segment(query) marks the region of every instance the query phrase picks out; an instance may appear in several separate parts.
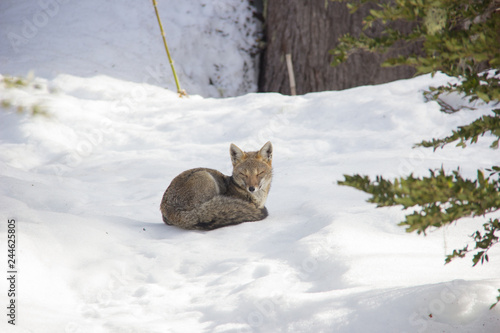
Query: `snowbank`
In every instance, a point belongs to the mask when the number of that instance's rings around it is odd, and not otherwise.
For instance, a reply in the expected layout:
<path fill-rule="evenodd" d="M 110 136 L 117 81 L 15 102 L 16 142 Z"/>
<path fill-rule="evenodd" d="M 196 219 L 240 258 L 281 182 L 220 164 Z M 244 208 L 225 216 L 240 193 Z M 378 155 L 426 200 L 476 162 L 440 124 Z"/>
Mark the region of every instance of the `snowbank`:
<path fill-rule="evenodd" d="M 17 220 L 19 267 L 19 327 L 32 331 L 105 332 L 125 331 L 138 332 L 360 332 L 494 332 L 499 328 L 500 310 L 487 310 L 495 299 L 500 268 L 494 263 L 500 252 L 493 248 L 490 264 L 472 269 L 467 258 L 444 266 L 444 253 L 463 245 L 481 221 L 468 221 L 424 237 L 406 233 L 396 225 L 404 215 L 399 209 L 377 209 L 366 203 L 364 193 L 335 185 L 344 173 L 399 175 L 405 173 L 426 174 L 428 168 L 444 166 L 449 171 L 460 165 L 464 172 L 491 165 L 494 161 L 486 139 L 466 151 L 451 147 L 435 153 L 422 149 L 410 149 L 413 143 L 471 120 L 482 111 L 444 115 L 434 103 L 424 103 L 420 90 L 445 77 L 432 80 L 429 76 L 377 86 L 291 97 L 274 94 L 251 94 L 231 99 L 178 98 L 175 93 L 150 85 L 133 83 L 104 76 L 89 78 L 61 75 L 48 82 L 40 79 L 36 97 L 49 109 L 49 117 L 0 112 L 0 173 L 1 177 L 0 206 L 5 218 Z M 163 193 L 172 178 L 185 169 L 201 166 L 216 168 L 230 174 L 231 168 L 227 149 L 231 141 L 247 149 L 258 149 L 265 140 L 273 141 L 275 175 L 268 203 L 270 215 L 266 220 L 207 232 L 184 231 L 162 224 L 158 207 Z M 143 92 L 129 107 L 120 104 L 132 91 Z M 21 91 L 3 90 L 4 96 L 17 95 Z M 2 228 L 0 238 L 6 240 L 6 228 Z"/>

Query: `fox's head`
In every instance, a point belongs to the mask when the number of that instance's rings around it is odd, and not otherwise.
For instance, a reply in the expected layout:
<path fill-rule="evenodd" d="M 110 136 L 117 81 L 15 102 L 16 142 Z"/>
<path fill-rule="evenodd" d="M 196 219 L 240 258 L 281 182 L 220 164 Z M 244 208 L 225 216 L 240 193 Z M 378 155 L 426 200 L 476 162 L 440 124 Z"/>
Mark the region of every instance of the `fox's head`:
<path fill-rule="evenodd" d="M 230 147 L 230 154 L 233 167 L 233 178 L 237 185 L 249 192 L 248 193 L 257 198 L 261 198 L 265 201 L 270 187 L 272 176 L 272 156 L 273 148 L 271 142 L 267 142 L 259 151 L 251 152 L 245 152 L 232 143 Z"/>

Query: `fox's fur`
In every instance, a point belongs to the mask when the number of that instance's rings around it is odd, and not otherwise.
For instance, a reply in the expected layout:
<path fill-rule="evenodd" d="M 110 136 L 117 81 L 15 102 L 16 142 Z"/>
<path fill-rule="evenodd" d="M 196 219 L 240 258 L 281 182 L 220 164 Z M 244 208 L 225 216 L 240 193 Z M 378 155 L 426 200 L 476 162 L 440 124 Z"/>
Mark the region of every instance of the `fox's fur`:
<path fill-rule="evenodd" d="M 268 141 L 259 151 L 251 152 L 244 152 L 234 144 L 230 144 L 230 154 L 233 167 L 232 176 L 227 176 L 216 170 L 204 168 L 191 169 L 183 172 L 173 179 L 163 196 L 160 208 L 164 223 L 186 229 L 209 230 L 250 221 L 258 221 L 267 217 L 268 213 L 265 204 L 271 186 L 272 174 L 272 144 Z"/>

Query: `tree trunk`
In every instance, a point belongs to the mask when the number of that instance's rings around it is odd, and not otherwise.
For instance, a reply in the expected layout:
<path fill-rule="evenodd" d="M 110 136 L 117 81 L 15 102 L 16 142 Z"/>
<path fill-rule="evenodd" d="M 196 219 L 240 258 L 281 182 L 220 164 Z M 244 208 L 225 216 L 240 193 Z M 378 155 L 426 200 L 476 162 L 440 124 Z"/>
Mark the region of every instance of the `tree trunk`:
<path fill-rule="evenodd" d="M 412 77 L 415 72 L 413 68 L 406 66 L 383 68 L 379 65 L 387 56 L 362 52 L 351 56 L 347 62 L 336 67 L 331 67 L 332 56 L 328 52 L 338 44 L 338 38 L 347 33 L 358 36 L 362 29 L 362 18 L 368 14 L 369 9 L 374 7 L 365 6 L 353 14 L 350 14 L 345 4 L 323 0 L 268 0 L 267 4 L 266 23 L 266 34 L 267 44 L 262 56 L 259 81 L 259 92 L 278 92 L 284 94 L 290 94 L 290 83 L 285 58 L 287 53 L 291 53 L 297 94 L 329 90 L 338 90 L 363 85 L 383 83 L 399 79 Z M 397 50 L 397 54 L 409 54 L 416 47 L 407 47 Z M 376 27 L 366 33 L 370 35 L 380 34 L 381 27 Z M 408 24 L 400 24 L 402 29 L 409 29 Z M 394 55 L 396 50 L 389 54 Z"/>

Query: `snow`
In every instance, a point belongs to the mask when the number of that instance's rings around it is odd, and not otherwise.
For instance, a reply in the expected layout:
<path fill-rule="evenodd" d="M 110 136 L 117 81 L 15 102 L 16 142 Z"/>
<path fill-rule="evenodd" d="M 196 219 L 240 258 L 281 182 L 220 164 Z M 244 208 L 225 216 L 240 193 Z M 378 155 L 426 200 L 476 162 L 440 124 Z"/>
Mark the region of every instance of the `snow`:
<path fill-rule="evenodd" d="M 174 90 L 176 88 L 151 0 L 91 1 L 80 2 L 61 0 L 16 1 L 9 0 L 0 2 L 0 12 L 2 32 L 0 36 L 0 72 L 12 75 L 26 75 L 28 70 L 34 70 L 37 75 L 51 79 L 60 74 L 69 74 L 86 77 L 92 77 L 100 74 L 138 83 L 146 82 Z M 221 0 L 217 1 L 197 0 L 184 1 L 158 0 L 158 7 L 170 52 L 183 89 L 192 94 L 219 97 L 234 96 L 257 90 L 256 54 L 261 36 L 260 22 L 253 16 L 253 9 L 243 0 Z"/>
<path fill-rule="evenodd" d="M 408 174 L 427 175 L 430 168 L 460 169 L 466 175 L 474 178 L 476 169 L 489 167 L 497 161 L 487 136 L 467 150 L 448 147 L 435 151 L 411 146 L 422 140 L 444 135 L 487 112 L 486 106 L 449 115 L 440 112 L 437 103 L 424 103 L 423 89 L 451 80 L 443 75 L 427 76 L 380 85 L 291 97 L 272 93 L 252 93 L 255 81 L 243 75 L 241 64 L 249 61 L 245 52 L 233 52 L 246 40 L 234 22 L 248 15 L 244 3 L 237 1 L 158 1 L 171 35 L 173 54 L 180 54 L 181 82 L 191 97 L 178 99 L 160 43 L 153 8 L 149 2 L 115 1 L 53 2 L 3 1 L 0 7 L 1 44 L 0 74 L 25 74 L 33 69 L 38 88 L 0 89 L 0 97 L 25 105 L 42 104 L 49 116 L 34 116 L 3 108 L 0 113 L 0 209 L 2 213 L 1 242 L 7 241 L 7 220 L 16 219 L 18 269 L 16 326 L 8 325 L 5 314 L 0 326 L 3 332 L 496 332 L 500 331 L 500 307 L 489 310 L 500 289 L 500 249 L 492 248 L 489 263 L 472 269 L 470 257 L 444 265 L 444 254 L 464 246 L 485 219 L 467 219 L 443 230 L 432 231 L 426 236 L 406 233 L 398 224 L 405 216 L 399 208 L 376 209 L 362 192 L 336 185 L 343 175 L 358 173 L 391 177 Z M 160 200 L 171 179 L 184 170 L 202 166 L 230 173 L 229 144 L 233 142 L 245 150 L 257 150 L 269 139 L 274 145 L 274 178 L 267 205 L 270 216 L 262 221 L 205 232 L 180 230 L 162 223 L 159 208 Z M 59 11 L 16 51 L 4 33 L 21 31 L 23 23 L 41 10 L 42 3 L 58 4 Z M 219 73 L 230 98 L 218 98 L 217 88 L 206 84 L 216 63 L 226 65 Z M 145 66 L 161 58 L 162 82 L 143 80 Z M 2 305 L 8 304 L 6 278 L 0 283 Z"/>

